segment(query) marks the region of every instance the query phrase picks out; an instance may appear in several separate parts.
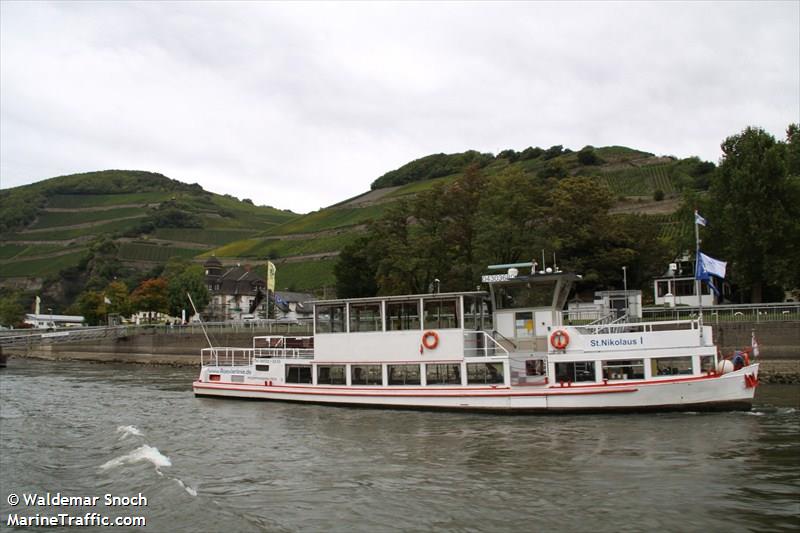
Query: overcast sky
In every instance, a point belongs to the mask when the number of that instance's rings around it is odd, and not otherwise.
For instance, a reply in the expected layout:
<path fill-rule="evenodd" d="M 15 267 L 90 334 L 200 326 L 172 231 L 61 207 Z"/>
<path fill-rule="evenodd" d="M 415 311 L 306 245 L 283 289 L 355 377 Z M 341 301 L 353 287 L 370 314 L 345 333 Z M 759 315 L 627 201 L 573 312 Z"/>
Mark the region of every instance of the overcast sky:
<path fill-rule="evenodd" d="M 302 3 L 124 2 L 0 3 L 0 187 L 7 188 L 69 173 L 115 168 L 147 170 L 259 203 L 307 213 L 365 191 L 379 175 L 427 154 L 475 149 L 485 152 L 560 144 L 576 150 L 586 145 L 623 145 L 663 155 L 696 156 L 717 162 L 723 138 L 755 124 L 783 139 L 787 124 L 800 121 L 800 1 L 779 2 L 465 3 Z"/>

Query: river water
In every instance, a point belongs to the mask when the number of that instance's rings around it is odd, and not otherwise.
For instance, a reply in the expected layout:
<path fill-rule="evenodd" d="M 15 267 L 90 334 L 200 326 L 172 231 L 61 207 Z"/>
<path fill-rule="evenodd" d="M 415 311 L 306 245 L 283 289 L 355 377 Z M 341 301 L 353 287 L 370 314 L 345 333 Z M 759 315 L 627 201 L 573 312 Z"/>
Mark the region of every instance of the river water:
<path fill-rule="evenodd" d="M 752 412 L 565 416 L 517 416 L 357 409 L 264 402 L 194 398 L 190 385 L 197 371 L 186 368 L 12 360 L 0 374 L 0 529 L 10 530 L 8 520 L 16 516 L 84 515 L 92 512 L 111 517 L 144 516 L 147 531 L 525 531 L 785 531 L 800 529 L 800 386 L 761 385 Z M 48 494 L 99 498 L 94 506 L 9 505 L 10 495 Z M 148 505 L 106 506 L 105 495 L 126 496 L 144 495 Z M 37 531 L 54 528 L 17 526 L 20 530 Z"/>

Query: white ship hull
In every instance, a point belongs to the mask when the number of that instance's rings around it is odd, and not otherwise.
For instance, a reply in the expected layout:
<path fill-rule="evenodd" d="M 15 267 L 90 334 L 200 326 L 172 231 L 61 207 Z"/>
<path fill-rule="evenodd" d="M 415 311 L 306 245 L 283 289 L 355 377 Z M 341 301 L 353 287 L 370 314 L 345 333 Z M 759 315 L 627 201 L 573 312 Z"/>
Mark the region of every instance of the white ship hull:
<path fill-rule="evenodd" d="M 562 386 L 558 385 L 477 387 L 412 387 L 404 388 L 301 385 L 276 385 L 197 381 L 192 385 L 196 396 L 221 397 L 383 408 L 460 410 L 518 413 L 638 411 L 651 410 L 720 410 L 749 409 L 753 399 L 759 364 L 753 364 L 736 371 L 721 375 L 699 376 L 620 383 Z"/>

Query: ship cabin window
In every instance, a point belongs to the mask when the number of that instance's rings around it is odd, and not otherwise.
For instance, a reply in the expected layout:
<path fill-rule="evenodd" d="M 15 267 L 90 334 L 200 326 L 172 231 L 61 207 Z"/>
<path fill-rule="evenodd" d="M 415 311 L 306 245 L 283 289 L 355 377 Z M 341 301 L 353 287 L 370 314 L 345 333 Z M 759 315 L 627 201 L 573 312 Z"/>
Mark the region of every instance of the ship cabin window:
<path fill-rule="evenodd" d="M 661 358 L 655 358 L 651 360 L 651 370 L 653 376 L 684 375 L 693 373 L 692 357 L 685 357 Z"/>
<path fill-rule="evenodd" d="M 345 304 L 326 305 L 317 305 L 315 309 L 316 313 L 316 333 L 337 333 L 345 331 Z"/>
<path fill-rule="evenodd" d="M 266 364 L 256 364 L 255 366 L 255 370 L 261 372 L 268 372 L 269 370 L 270 365 Z"/>
<path fill-rule="evenodd" d="M 419 301 L 414 299 L 413 301 L 397 301 L 387 302 L 387 330 L 393 331 L 404 330 L 420 330 L 420 324 Z"/>
<path fill-rule="evenodd" d="M 286 383 L 297 383 L 308 384 L 312 383 L 312 374 L 310 365 L 286 365 Z"/>
<path fill-rule="evenodd" d="M 420 365 L 387 365 L 388 381 L 388 385 L 421 385 L 420 372 Z"/>
<path fill-rule="evenodd" d="M 596 381 L 595 374 L 595 366 L 594 362 L 567 362 L 563 363 L 555 363 L 556 382 L 583 382 Z"/>
<path fill-rule="evenodd" d="M 468 384 L 500 384 L 504 383 L 503 368 L 503 363 L 467 363 L 467 380 Z"/>
<path fill-rule="evenodd" d="M 345 365 L 329 365 L 323 366 L 317 366 L 317 384 L 332 385 L 346 385 L 346 378 Z"/>
<path fill-rule="evenodd" d="M 555 282 L 543 282 L 541 283 L 531 283 L 529 288 L 527 285 L 506 286 L 502 286 L 495 288 L 495 304 L 498 309 L 510 309 L 551 307 L 553 300 L 553 296 L 555 288 Z"/>
<path fill-rule="evenodd" d="M 351 368 L 351 385 L 382 385 L 382 369 L 381 365 L 353 365 Z"/>
<path fill-rule="evenodd" d="M 371 303 L 354 303 L 350 304 L 349 314 L 350 324 L 350 332 L 365 332 L 382 331 L 381 302 L 373 302 Z"/>
<path fill-rule="evenodd" d="M 716 367 L 713 354 L 708 356 L 700 356 L 700 363 L 701 371 L 705 373 L 711 372 L 716 370 Z"/>
<path fill-rule="evenodd" d="M 540 359 L 529 359 L 525 361 L 525 376 L 541 376 L 546 374 L 544 361 Z"/>
<path fill-rule="evenodd" d="M 493 329 L 492 318 L 491 299 L 481 296 L 472 296 L 464 295 L 464 329 L 478 330 Z"/>
<path fill-rule="evenodd" d="M 449 299 L 426 299 L 424 302 L 424 324 L 426 329 L 441 329 L 460 328 L 459 311 L 458 313 L 459 303 L 457 298 Z"/>
<path fill-rule="evenodd" d="M 461 385 L 461 377 L 460 364 L 426 364 L 426 381 L 427 385 Z"/>
<path fill-rule="evenodd" d="M 603 375 L 603 379 L 608 380 L 621 380 L 644 379 L 644 361 L 641 359 L 637 360 L 625 360 L 603 361 L 602 365 Z"/>

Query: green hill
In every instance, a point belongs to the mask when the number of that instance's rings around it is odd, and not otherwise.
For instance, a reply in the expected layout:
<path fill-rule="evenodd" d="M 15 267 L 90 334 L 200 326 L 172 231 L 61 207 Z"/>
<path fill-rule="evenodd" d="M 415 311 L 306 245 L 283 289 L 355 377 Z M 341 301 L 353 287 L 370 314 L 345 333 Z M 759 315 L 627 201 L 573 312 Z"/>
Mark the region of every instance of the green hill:
<path fill-rule="evenodd" d="M 206 252 L 205 256 L 215 255 L 229 261 L 255 261 L 270 258 L 277 264 L 277 287 L 314 290 L 334 284 L 333 267 L 340 249 L 363 233 L 365 224 L 381 216 L 390 204 L 404 198 L 410 198 L 441 183 L 452 181 L 474 164 L 490 177 L 515 168 L 534 175 L 564 177 L 571 175 L 587 175 L 603 181 L 618 198 L 619 212 L 653 214 L 653 223 L 662 226 L 662 234 L 669 235 L 674 231 L 674 223 L 669 214 L 678 207 L 674 194 L 686 188 L 702 187 L 702 178 L 715 167 L 694 158 L 657 157 L 650 153 L 619 146 L 594 148 L 586 147 L 576 153 L 557 145 L 548 149 L 528 148 L 519 152 L 507 149 L 496 156 L 472 151 L 456 154 L 434 154 L 411 162 L 376 179 L 367 192 L 334 205 L 270 227 L 257 235 L 233 242 Z M 652 201 L 656 191 L 661 191 L 667 199 L 659 202 Z"/>
<path fill-rule="evenodd" d="M 120 170 L 107 170 L 57 177 L 28 185 L 0 191 L 0 278 L 44 278 L 57 276 L 64 268 L 78 267 L 85 260 L 93 243 L 104 238 L 116 243 L 117 258 L 122 264 L 143 271 L 162 264 L 172 257 L 193 258 L 214 247 L 259 234 L 268 228 L 296 218 L 296 214 L 209 192 L 196 184 L 186 184 L 152 172 Z"/>

